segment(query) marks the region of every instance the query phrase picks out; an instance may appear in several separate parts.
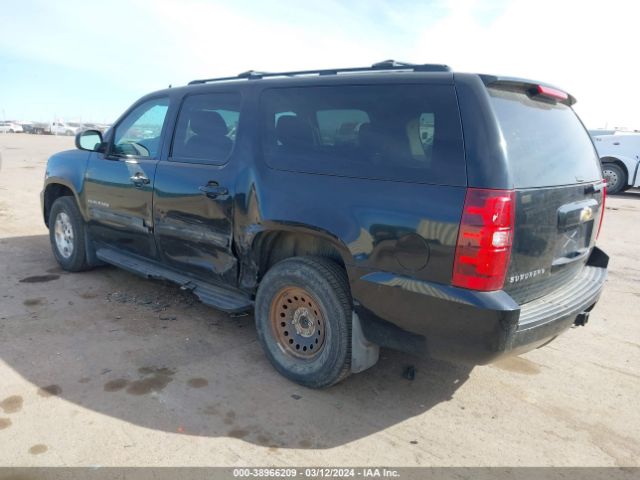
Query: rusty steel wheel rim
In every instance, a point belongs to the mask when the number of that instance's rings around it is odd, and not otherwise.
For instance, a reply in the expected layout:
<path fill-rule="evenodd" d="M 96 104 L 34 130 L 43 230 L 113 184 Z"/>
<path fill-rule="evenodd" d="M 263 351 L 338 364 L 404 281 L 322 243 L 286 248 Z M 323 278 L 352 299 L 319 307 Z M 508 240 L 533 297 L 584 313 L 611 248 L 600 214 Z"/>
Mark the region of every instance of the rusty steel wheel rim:
<path fill-rule="evenodd" d="M 299 358 L 308 359 L 315 357 L 323 350 L 325 337 L 325 320 L 318 302 L 305 289 L 298 287 L 287 287 L 279 291 L 271 303 L 270 316 L 271 323 L 275 337 L 279 345 L 284 352 Z"/>

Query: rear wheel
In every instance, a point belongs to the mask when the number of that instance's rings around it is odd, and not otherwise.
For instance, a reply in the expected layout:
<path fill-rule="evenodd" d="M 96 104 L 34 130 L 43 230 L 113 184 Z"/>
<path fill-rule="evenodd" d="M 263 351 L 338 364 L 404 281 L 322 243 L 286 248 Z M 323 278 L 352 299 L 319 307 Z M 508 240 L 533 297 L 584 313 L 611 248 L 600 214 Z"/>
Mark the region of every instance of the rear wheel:
<path fill-rule="evenodd" d="M 314 257 L 294 257 L 280 262 L 270 269 L 262 280 L 256 297 L 255 318 L 259 340 L 269 360 L 280 373 L 291 380 L 308 387 L 323 388 L 334 384 L 349 376 L 351 363 L 351 300 L 346 273 L 339 265 L 329 259 Z"/>
<path fill-rule="evenodd" d="M 618 165 L 614 163 L 606 163 L 602 165 L 602 172 L 607 184 L 607 193 L 612 194 L 618 193 L 624 189 L 627 185 L 627 177 L 623 169 Z"/>
<path fill-rule="evenodd" d="M 64 196 L 55 200 L 51 208 L 49 216 L 49 234 L 53 252 L 57 261 L 64 270 L 75 272 L 86 270 L 89 268 L 86 257 L 85 242 L 84 222 L 73 197 L 69 196 Z"/>

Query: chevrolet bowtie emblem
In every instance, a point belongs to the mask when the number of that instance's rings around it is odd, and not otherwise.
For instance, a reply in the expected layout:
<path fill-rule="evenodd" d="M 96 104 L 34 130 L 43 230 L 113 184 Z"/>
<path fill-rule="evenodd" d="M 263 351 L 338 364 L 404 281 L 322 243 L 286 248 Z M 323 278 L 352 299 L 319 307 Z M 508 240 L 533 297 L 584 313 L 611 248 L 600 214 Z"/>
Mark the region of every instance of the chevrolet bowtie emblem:
<path fill-rule="evenodd" d="M 590 207 L 585 207 L 581 210 L 580 215 L 580 222 L 583 223 L 587 222 L 593 219 L 593 209 Z"/>

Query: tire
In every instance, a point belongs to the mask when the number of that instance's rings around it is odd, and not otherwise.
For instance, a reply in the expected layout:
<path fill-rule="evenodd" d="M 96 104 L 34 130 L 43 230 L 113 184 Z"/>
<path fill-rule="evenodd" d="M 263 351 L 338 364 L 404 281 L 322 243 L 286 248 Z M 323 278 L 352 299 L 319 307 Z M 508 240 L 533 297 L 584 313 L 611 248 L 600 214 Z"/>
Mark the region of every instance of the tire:
<path fill-rule="evenodd" d="M 49 216 L 49 235 L 52 249 L 54 256 L 59 264 L 64 270 L 72 272 L 77 272 L 86 270 L 90 268 L 87 261 L 85 245 L 85 234 L 84 221 L 77 207 L 74 197 L 70 196 L 63 196 L 55 200 L 51 208 Z"/>
<path fill-rule="evenodd" d="M 269 270 L 262 280 L 256 296 L 255 313 L 256 326 L 259 340 L 265 353 L 275 368 L 285 377 L 301 385 L 312 388 L 325 388 L 344 380 L 351 372 L 351 328 L 352 302 L 346 272 L 332 260 L 318 257 L 293 257 L 279 262 Z"/>
<path fill-rule="evenodd" d="M 627 185 L 627 176 L 623 169 L 618 165 L 614 163 L 604 163 L 602 166 L 602 171 L 603 175 L 607 181 L 607 194 L 615 194 L 625 189 Z"/>
<path fill-rule="evenodd" d="M 10 133 L 12 134 L 15 133 L 13 129 L 10 129 L 9 132 Z"/>
<path fill-rule="evenodd" d="M 65 130 L 65 136 L 72 136 L 74 135 L 72 131 L 71 130 L 67 130 L 66 132 Z"/>

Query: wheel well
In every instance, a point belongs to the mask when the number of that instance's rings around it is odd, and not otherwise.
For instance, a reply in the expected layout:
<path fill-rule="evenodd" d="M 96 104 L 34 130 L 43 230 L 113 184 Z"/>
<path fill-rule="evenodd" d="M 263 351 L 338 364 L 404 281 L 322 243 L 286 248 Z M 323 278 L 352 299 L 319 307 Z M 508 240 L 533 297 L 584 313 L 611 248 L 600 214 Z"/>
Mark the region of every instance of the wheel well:
<path fill-rule="evenodd" d="M 627 168 L 626 164 L 617 158 L 613 157 L 605 157 L 601 159 L 601 163 L 613 163 L 617 165 L 621 168 L 622 168 L 625 173 L 627 181 L 628 182 L 630 177 L 629 176 L 629 172 Z"/>
<path fill-rule="evenodd" d="M 64 196 L 74 196 L 72 190 L 67 187 L 63 185 L 54 183 L 47 186 L 44 193 L 44 207 L 43 211 L 45 224 L 46 224 L 48 228 L 49 214 L 51 207 L 55 201 L 57 199 Z"/>
<path fill-rule="evenodd" d="M 337 263 L 344 267 L 344 262 L 341 254 L 334 244 L 329 240 L 310 234 L 296 232 L 280 231 L 264 232 L 253 241 L 253 253 L 258 269 L 258 280 L 260 280 L 272 265 L 284 259 L 296 256 L 318 256 L 332 259 Z"/>

